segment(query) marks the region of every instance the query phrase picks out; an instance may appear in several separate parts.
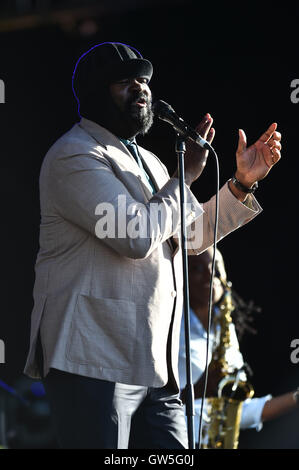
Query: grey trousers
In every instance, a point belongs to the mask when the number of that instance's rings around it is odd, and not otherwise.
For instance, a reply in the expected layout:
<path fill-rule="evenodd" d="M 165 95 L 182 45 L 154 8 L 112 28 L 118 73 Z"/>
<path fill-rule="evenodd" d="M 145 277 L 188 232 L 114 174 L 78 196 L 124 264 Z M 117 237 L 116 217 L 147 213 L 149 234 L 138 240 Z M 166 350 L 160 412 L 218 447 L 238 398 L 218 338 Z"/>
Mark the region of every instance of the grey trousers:
<path fill-rule="evenodd" d="M 51 369 L 43 381 L 50 406 L 52 419 L 59 448 L 115 449 L 183 449 L 188 447 L 185 417 L 182 404 L 177 393 L 167 385 L 161 388 L 128 385 L 79 376 L 54 369 Z"/>

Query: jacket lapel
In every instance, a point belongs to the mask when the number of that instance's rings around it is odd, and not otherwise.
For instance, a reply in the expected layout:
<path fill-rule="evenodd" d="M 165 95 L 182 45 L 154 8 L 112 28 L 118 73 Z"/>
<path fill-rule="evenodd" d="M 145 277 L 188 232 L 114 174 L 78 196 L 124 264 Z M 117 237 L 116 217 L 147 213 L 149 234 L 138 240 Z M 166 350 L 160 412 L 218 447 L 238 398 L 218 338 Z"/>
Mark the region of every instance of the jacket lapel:
<path fill-rule="evenodd" d="M 115 169 L 116 173 L 129 189 L 132 195 L 138 196 L 138 187 L 142 188 L 145 201 L 150 200 L 152 196 L 151 192 L 142 180 L 141 170 L 136 161 L 125 145 L 113 134 L 109 131 L 96 123 L 83 117 L 78 125 L 82 128 L 95 139 L 105 153 L 107 153 L 107 157 L 111 162 Z M 169 175 L 162 165 L 160 161 L 150 152 L 138 146 L 139 152 L 142 158 L 145 170 L 148 172 L 157 191 L 163 187 L 169 179 Z M 172 237 L 167 242 L 175 255 L 177 246 Z M 136 184 L 136 176 L 140 185 Z"/>
<path fill-rule="evenodd" d="M 169 178 L 168 174 L 167 174 L 162 165 L 159 161 L 157 157 L 156 157 L 149 152 L 142 148 L 143 147 L 138 146 L 139 152 L 142 158 L 145 169 L 151 178 L 154 184 L 156 190 L 158 191 L 165 185 Z"/>
<path fill-rule="evenodd" d="M 134 174 L 138 179 L 142 187 L 147 200 L 151 198 L 152 194 L 146 185 L 142 181 L 142 171 L 139 167 L 136 161 L 125 145 L 113 134 L 109 131 L 96 123 L 83 117 L 78 125 L 92 136 L 107 154 L 110 161 L 112 159 L 123 173 L 125 179 L 128 172 Z M 157 191 L 166 183 L 169 177 L 168 176 L 158 159 L 148 151 L 139 146 L 138 145 L 139 152 L 143 161 L 145 170 L 148 172 Z"/>

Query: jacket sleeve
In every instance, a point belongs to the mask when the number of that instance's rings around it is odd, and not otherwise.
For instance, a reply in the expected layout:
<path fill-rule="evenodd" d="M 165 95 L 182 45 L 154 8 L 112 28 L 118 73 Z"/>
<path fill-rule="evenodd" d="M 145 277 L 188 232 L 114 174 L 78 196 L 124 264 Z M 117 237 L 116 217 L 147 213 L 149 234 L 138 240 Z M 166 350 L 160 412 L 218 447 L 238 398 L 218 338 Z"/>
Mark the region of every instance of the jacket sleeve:
<path fill-rule="evenodd" d="M 253 195 L 248 196 L 246 203 L 240 202 L 231 192 L 227 183 L 219 190 L 219 213 L 217 237 L 217 241 L 221 240 L 225 236 L 233 231 L 249 222 L 263 210 Z M 204 212 L 203 217 L 196 219 L 193 223 L 188 226 L 187 233 L 187 246 L 189 255 L 197 255 L 213 244 L 214 238 L 215 217 L 216 209 L 216 196 L 214 196 L 207 202 L 203 203 Z"/>
<path fill-rule="evenodd" d="M 146 258 L 162 243 L 172 236 L 180 228 L 179 213 L 179 179 L 171 178 L 166 183 L 146 204 L 135 199 L 124 184 L 115 174 L 108 160 L 103 156 L 89 153 L 61 156 L 53 160 L 49 166 L 49 192 L 55 212 L 68 221 L 77 225 L 92 234 L 121 255 L 131 258 Z M 187 188 L 187 210 L 186 215 L 187 225 L 202 215 L 202 208 L 190 190 Z M 140 184 L 136 176 L 136 185 Z"/>

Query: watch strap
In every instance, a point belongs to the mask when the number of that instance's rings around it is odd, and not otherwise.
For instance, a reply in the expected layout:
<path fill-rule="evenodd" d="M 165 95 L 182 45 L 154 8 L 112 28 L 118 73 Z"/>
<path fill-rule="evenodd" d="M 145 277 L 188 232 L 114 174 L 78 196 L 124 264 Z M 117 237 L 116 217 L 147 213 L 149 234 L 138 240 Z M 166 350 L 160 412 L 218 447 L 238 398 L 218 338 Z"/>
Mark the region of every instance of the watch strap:
<path fill-rule="evenodd" d="M 243 192 L 248 194 L 250 193 L 254 193 L 258 187 L 258 182 L 255 182 L 253 186 L 250 188 L 249 188 L 244 185 L 233 175 L 233 176 L 231 179 L 232 182 L 236 187 L 237 188 Z"/>

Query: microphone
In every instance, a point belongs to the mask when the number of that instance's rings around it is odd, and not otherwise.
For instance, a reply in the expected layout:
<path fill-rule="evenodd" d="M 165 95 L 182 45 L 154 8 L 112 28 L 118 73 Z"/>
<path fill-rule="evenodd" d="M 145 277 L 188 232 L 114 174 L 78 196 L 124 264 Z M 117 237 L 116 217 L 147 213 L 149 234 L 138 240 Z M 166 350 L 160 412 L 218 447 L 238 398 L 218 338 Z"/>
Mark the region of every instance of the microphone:
<path fill-rule="evenodd" d="M 176 114 L 174 110 L 169 104 L 162 100 L 158 100 L 153 104 L 152 109 L 155 115 L 160 119 L 167 122 L 172 125 L 177 132 L 184 137 L 189 138 L 203 148 L 210 150 L 212 149 L 212 146 L 204 139 L 191 127 L 180 117 Z"/>

